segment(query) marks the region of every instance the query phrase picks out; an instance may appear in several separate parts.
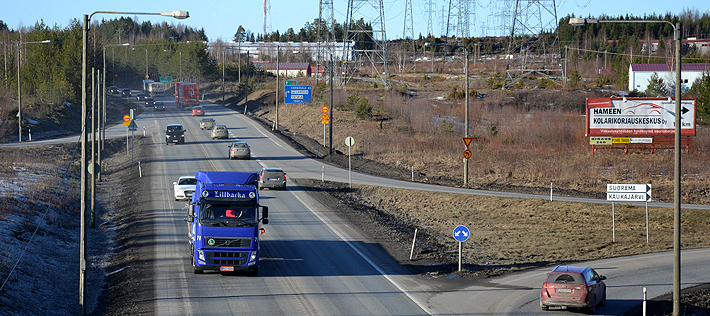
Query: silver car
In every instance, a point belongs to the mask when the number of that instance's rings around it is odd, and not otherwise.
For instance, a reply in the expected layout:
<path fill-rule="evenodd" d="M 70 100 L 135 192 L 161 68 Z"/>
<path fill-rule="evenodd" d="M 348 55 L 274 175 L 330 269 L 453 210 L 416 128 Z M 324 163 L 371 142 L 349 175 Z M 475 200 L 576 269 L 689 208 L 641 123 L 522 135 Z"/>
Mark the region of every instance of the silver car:
<path fill-rule="evenodd" d="M 249 160 L 251 157 L 251 151 L 249 145 L 245 142 L 240 141 L 236 141 L 229 145 L 229 160 L 236 159 L 245 159 Z"/>
<path fill-rule="evenodd" d="M 229 138 L 227 125 L 223 124 L 215 124 L 212 130 L 211 134 L 211 138 L 213 139 L 218 138 L 222 139 L 223 138 Z"/>
<path fill-rule="evenodd" d="M 282 169 L 278 168 L 264 168 L 259 172 L 258 189 L 268 188 L 272 188 L 286 190 L 286 173 Z"/>
<path fill-rule="evenodd" d="M 214 119 L 210 117 L 205 117 L 207 118 L 203 118 L 200 122 L 200 126 L 202 130 L 207 129 L 209 129 L 208 130 L 213 128 L 215 124 L 215 120 Z"/>

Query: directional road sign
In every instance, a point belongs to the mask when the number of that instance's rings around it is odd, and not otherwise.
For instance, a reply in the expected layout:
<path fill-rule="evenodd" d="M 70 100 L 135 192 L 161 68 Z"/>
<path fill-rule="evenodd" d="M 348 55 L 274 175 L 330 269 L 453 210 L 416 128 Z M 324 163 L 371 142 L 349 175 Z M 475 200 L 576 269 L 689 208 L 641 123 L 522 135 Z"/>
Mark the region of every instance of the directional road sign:
<path fill-rule="evenodd" d="M 312 86 L 308 85 L 309 86 L 301 85 L 285 85 L 284 88 L 284 103 L 301 103 L 310 102 L 312 98 Z"/>
<path fill-rule="evenodd" d="M 607 200 L 610 201 L 641 202 L 646 202 L 651 200 L 651 184 L 607 184 Z"/>
<path fill-rule="evenodd" d="M 469 230 L 466 226 L 460 225 L 453 230 L 453 235 L 456 241 L 463 242 L 467 240 L 469 236 Z"/>

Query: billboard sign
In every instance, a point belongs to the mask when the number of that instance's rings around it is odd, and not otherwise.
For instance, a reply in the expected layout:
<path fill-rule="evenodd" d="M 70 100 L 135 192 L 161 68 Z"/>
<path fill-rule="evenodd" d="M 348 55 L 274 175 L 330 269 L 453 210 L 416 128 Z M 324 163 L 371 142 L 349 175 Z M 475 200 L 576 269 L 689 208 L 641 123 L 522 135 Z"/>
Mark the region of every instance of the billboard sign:
<path fill-rule="evenodd" d="M 586 103 L 587 111 L 586 136 L 626 136 L 631 137 L 654 136 L 673 136 L 675 132 L 675 100 L 667 98 L 588 98 Z M 696 136 L 696 99 L 681 99 L 681 136 Z"/>
<path fill-rule="evenodd" d="M 312 98 L 312 86 L 308 85 L 309 86 L 303 85 L 287 85 L 283 87 L 285 91 L 284 96 L 284 103 L 301 103 L 310 102 Z"/>

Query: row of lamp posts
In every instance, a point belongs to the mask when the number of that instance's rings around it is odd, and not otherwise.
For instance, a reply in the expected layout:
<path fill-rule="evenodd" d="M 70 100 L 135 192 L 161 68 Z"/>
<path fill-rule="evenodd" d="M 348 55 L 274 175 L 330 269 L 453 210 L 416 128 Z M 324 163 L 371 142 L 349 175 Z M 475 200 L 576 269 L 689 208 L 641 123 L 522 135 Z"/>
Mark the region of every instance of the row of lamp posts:
<path fill-rule="evenodd" d="M 86 315 L 85 293 L 86 255 L 86 235 L 87 185 L 87 128 L 87 52 L 89 23 L 94 14 L 142 15 L 152 15 L 173 17 L 179 19 L 185 19 L 189 17 L 188 11 L 170 11 L 157 13 L 135 12 L 96 11 L 88 15 L 83 15 L 82 46 L 82 81 L 81 85 L 82 93 L 82 109 L 81 120 L 82 124 L 81 149 L 81 213 L 80 252 L 79 297 L 79 303 L 82 315 Z"/>

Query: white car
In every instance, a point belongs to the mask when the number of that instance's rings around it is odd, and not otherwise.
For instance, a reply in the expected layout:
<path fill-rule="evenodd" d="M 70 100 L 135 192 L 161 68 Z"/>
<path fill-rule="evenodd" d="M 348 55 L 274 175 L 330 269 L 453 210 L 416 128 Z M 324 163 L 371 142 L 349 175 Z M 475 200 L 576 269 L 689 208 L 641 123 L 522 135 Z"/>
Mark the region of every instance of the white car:
<path fill-rule="evenodd" d="M 190 200 L 196 188 L 196 180 L 194 176 L 181 176 L 177 182 L 173 182 L 175 200 Z"/>

